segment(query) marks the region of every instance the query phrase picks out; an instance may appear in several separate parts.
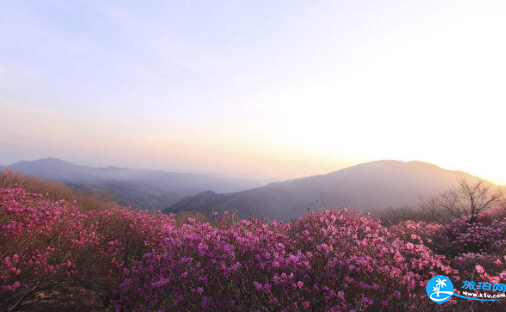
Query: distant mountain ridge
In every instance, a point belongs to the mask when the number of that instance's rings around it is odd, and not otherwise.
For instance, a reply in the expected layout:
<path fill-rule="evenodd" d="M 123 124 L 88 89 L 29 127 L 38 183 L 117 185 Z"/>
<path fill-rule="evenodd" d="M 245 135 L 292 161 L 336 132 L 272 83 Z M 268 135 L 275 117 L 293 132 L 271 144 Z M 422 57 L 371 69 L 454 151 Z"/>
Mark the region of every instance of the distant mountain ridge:
<path fill-rule="evenodd" d="M 463 172 L 446 170 L 432 164 L 422 162 L 376 161 L 350 167 L 324 175 L 313 176 L 282 182 L 271 183 L 265 186 L 235 193 L 221 194 L 210 192 L 205 192 L 185 198 L 164 210 L 165 213 L 193 210 L 205 213 L 210 216 L 212 211 L 220 212 L 237 209 L 241 218 L 247 217 L 253 213 L 273 219 L 286 220 L 297 217 L 305 213 L 308 207 L 314 210 L 332 207 L 352 207 L 359 210 L 375 212 L 388 207 L 398 207 L 412 205 L 418 205 L 421 197 L 428 197 L 444 191 L 453 184 L 462 176 L 470 182 L 478 181 L 478 178 Z"/>
<path fill-rule="evenodd" d="M 46 158 L 33 161 L 22 161 L 2 168 L 7 168 L 22 174 L 31 175 L 54 181 L 62 182 L 75 189 L 101 190 L 109 190 L 118 201 L 147 210 L 159 210 L 171 205 L 184 197 L 204 191 L 211 190 L 217 192 L 234 192 L 259 186 L 262 184 L 245 180 L 208 175 L 177 173 L 158 170 L 122 168 L 113 166 L 97 168 L 73 164 L 56 158 Z"/>

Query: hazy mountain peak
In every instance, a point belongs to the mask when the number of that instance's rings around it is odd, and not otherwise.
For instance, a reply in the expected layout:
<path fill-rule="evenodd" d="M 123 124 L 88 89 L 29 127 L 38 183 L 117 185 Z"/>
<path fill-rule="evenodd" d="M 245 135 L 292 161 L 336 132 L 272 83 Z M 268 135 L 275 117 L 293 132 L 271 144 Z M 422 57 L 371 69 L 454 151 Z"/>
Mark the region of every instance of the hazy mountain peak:
<path fill-rule="evenodd" d="M 56 158 L 51 157 L 32 161 L 22 161 L 7 167 L 13 171 L 46 179 L 61 182 L 78 189 L 101 190 L 110 191 L 112 195 L 117 201 L 130 204 L 132 206 L 152 210 L 162 209 L 190 195 L 209 190 L 220 192 L 234 192 L 252 188 L 261 185 L 252 181 L 206 175 L 179 173 L 156 170 L 122 168 L 113 166 L 97 168 L 73 164 Z"/>
<path fill-rule="evenodd" d="M 71 164 L 67 162 L 57 158 L 52 157 L 48 157 L 46 158 L 40 159 L 32 161 L 30 162 L 33 163 L 40 163 L 57 164 Z M 25 163 L 29 163 L 27 162 L 25 161 Z"/>
<path fill-rule="evenodd" d="M 21 161 L 17 163 L 7 166 L 9 167 L 32 166 L 30 167 L 51 166 L 81 166 L 79 165 L 73 164 L 60 159 L 51 157 L 30 161 Z"/>
<path fill-rule="evenodd" d="M 429 167 L 441 169 L 441 168 L 433 164 L 421 161 L 412 161 L 390 160 L 379 160 L 375 161 L 367 162 L 356 165 L 357 166 L 398 166 L 419 167 L 424 167 L 428 168 Z M 355 167 L 353 166 L 351 167 L 347 167 L 350 168 Z"/>
<path fill-rule="evenodd" d="M 463 172 L 446 170 L 432 164 L 418 161 L 407 162 L 392 160 L 382 160 L 361 164 L 336 171 L 328 174 L 308 177 L 282 182 L 271 183 L 266 186 L 230 194 L 198 194 L 184 199 L 165 210 L 165 212 L 176 212 L 184 210 L 196 210 L 209 214 L 211 210 L 219 211 L 238 209 L 241 217 L 247 217 L 252 213 L 258 213 L 262 216 L 284 220 L 295 218 L 305 213 L 308 207 L 314 210 L 321 210 L 331 207 L 352 207 L 359 210 L 368 211 L 377 211 L 387 207 L 414 206 L 418 205 L 421 197 L 428 197 L 445 190 L 453 184 L 457 183 L 462 175 L 472 182 L 479 179 Z"/>

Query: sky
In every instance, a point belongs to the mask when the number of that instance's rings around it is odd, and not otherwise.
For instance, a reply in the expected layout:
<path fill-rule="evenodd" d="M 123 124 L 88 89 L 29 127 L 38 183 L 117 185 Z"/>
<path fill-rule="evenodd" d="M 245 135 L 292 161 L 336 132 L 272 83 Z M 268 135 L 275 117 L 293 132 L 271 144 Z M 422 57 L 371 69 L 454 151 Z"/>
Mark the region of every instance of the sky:
<path fill-rule="evenodd" d="M 465 171 L 498 184 L 506 185 L 504 130 L 506 107 L 506 1 L 429 0 L 311 1 L 42 1 L 5 0 L 0 3 L 0 165 L 7 165 L 18 161 L 54 157 L 81 164 L 98 166 L 113 165 L 140 168 L 210 172 L 232 176 L 273 180 L 281 180 L 331 172 L 357 163 L 385 159 L 426 161 L 448 169 Z"/>

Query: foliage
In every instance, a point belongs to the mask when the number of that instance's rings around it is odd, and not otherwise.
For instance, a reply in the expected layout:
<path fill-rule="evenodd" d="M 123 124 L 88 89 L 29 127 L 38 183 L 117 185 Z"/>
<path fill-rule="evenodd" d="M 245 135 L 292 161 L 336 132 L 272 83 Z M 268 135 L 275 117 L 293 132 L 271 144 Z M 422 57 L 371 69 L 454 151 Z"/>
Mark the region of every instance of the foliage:
<path fill-rule="evenodd" d="M 449 277 L 459 289 L 459 281 L 470 279 L 504 283 L 506 276 L 506 220 L 503 210 L 486 211 L 475 216 L 473 222 L 464 218 L 447 225 L 436 223 L 405 221 L 387 228 L 378 220 L 352 209 L 338 209 L 309 213 L 289 223 L 273 221 L 266 223 L 254 218 L 238 221 L 234 214 L 228 214 L 211 224 L 188 217 L 185 222 L 177 222 L 176 216 L 115 207 L 107 210 L 80 209 L 75 203 L 62 200 L 51 201 L 48 196 L 30 193 L 19 187 L 0 189 L 0 311 L 88 311 L 95 310 L 139 311 L 435 311 L 439 308 L 425 295 L 425 285 L 431 277 L 442 274 Z M 443 305 L 446 311 L 489 311 L 498 307 L 498 303 L 481 303 L 454 298 Z"/>
<path fill-rule="evenodd" d="M 92 210 L 81 211 L 73 204 L 62 200 L 53 202 L 45 199 L 43 195 L 31 194 L 20 188 L 0 189 L 0 311 L 13 311 L 22 307 L 32 311 L 45 310 L 45 304 L 55 304 L 73 298 L 65 307 L 66 310 L 85 310 L 94 307 L 108 306 L 115 290 L 123 279 L 123 270 L 142 258 L 143 254 L 149 250 L 144 241 L 161 234 L 162 228 L 174 221 L 169 217 L 161 214 L 153 215 L 141 211 L 128 209 Z"/>

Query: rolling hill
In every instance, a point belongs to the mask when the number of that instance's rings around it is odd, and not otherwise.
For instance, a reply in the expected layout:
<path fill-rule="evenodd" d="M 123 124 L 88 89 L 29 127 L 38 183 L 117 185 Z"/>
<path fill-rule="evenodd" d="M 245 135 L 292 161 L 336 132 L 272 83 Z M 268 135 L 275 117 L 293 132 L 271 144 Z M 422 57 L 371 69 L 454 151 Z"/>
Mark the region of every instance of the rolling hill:
<path fill-rule="evenodd" d="M 262 187 L 233 193 L 221 194 L 214 192 L 203 192 L 196 195 L 186 197 L 163 211 L 166 213 L 193 210 L 205 213 L 210 216 L 213 210 L 219 212 L 237 209 L 241 218 L 247 217 L 252 213 L 256 215 L 285 221 L 299 216 L 306 212 L 309 206 L 313 210 L 320 210 L 330 207 L 352 207 L 365 211 L 376 212 L 385 208 L 418 205 L 421 197 L 428 197 L 446 189 L 456 182 L 462 176 L 471 182 L 479 179 L 464 172 L 446 170 L 431 164 L 420 162 L 377 161 L 357 165 L 324 175 L 314 176 L 282 182 L 272 183 Z"/>
<path fill-rule="evenodd" d="M 250 181 L 209 175 L 177 173 L 158 170 L 134 169 L 114 167 L 95 168 L 73 164 L 56 158 L 47 158 L 33 161 L 23 161 L 4 167 L 20 173 L 54 181 L 62 182 L 75 189 L 100 190 L 108 190 L 116 201 L 148 210 L 155 210 L 162 209 L 189 195 L 193 195 L 199 192 L 210 190 L 217 192 L 234 192 L 259 186 L 261 184 Z"/>

